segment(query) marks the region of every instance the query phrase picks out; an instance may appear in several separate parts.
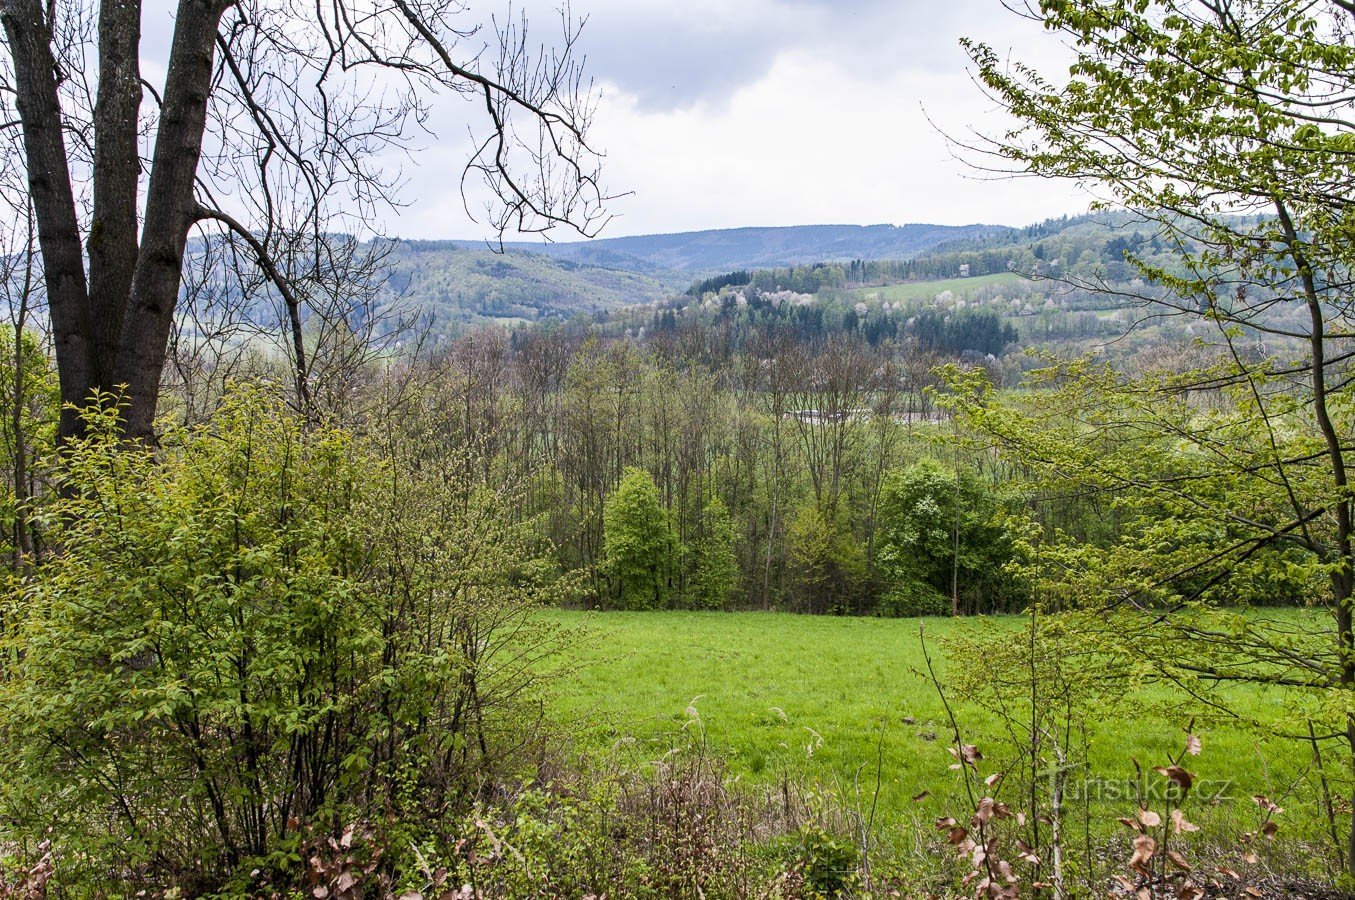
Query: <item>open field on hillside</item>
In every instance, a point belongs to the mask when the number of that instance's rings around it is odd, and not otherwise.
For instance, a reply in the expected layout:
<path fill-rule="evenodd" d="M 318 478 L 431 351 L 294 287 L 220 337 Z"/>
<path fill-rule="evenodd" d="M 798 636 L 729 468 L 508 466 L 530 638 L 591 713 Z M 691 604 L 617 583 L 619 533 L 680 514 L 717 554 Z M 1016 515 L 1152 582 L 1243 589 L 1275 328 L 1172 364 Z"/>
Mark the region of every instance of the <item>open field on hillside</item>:
<path fill-rule="evenodd" d="M 880 770 L 877 820 L 886 837 L 900 838 L 942 815 L 965 816 L 962 787 L 947 750 L 950 734 L 942 705 L 926 673 L 918 632 L 923 622 L 932 658 L 944 669 L 945 642 L 967 629 L 1020 631 L 1021 618 L 975 620 L 836 618 L 769 613 L 597 613 L 551 612 L 562 625 L 582 628 L 583 639 L 572 655 L 577 669 L 558 681 L 553 710 L 597 753 L 618 752 L 632 761 L 657 758 L 669 748 L 703 736 L 710 750 L 727 758 L 734 773 L 749 783 L 774 783 L 786 777 L 820 785 L 854 802 L 859 787 L 862 807 L 869 807 Z M 1217 716 L 1196 720 L 1205 751 L 1188 763 L 1199 779 L 1191 817 L 1217 830 L 1245 831 L 1256 827 L 1255 793 L 1283 798 L 1285 834 L 1322 840 L 1308 746 L 1284 739 L 1261 737 Z M 1181 706 L 1162 688 L 1144 688 L 1134 697 L 1131 716 L 1085 723 L 1091 739 L 1090 771 L 1073 779 L 1080 795 L 1091 793 L 1094 818 L 1105 823 L 1104 834 L 1116 832 L 1115 817 L 1132 814 L 1135 804 L 1128 792 L 1135 758 L 1147 769 L 1180 752 L 1187 722 L 1202 711 Z M 965 737 L 984 751 L 983 773 L 1000 769 L 1012 757 L 996 720 L 967 699 L 950 695 Z M 1280 723 L 1285 715 L 1281 692 L 1248 688 L 1241 705 L 1257 721 Z"/>
<path fill-rule="evenodd" d="M 1023 277 L 1010 271 L 970 277 L 928 281 L 908 282 L 880 287 L 861 288 L 850 292 L 862 301 L 874 300 L 896 302 L 903 301 L 930 300 L 938 294 L 948 290 L 961 297 L 970 295 L 983 288 L 998 287 L 1023 281 Z"/>

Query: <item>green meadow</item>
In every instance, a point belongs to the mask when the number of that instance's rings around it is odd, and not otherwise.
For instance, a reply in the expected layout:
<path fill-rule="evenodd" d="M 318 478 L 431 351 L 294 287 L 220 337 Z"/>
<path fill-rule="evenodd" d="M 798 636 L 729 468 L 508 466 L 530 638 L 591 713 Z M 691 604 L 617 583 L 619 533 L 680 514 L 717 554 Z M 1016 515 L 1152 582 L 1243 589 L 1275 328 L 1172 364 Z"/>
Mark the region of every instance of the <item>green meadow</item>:
<path fill-rule="evenodd" d="M 952 732 L 937 691 L 927 674 L 919 632 L 925 630 L 928 650 L 945 682 L 947 642 L 964 633 L 1009 631 L 1018 640 L 1023 619 L 891 619 L 801 616 L 777 613 L 605 613 L 553 612 L 549 615 L 582 636 L 570 655 L 570 671 L 555 681 L 554 711 L 594 754 L 623 754 L 629 762 L 659 757 L 673 747 L 703 741 L 708 751 L 725 759 L 732 774 L 748 785 L 772 785 L 786 779 L 824 791 L 868 813 L 873 803 L 881 832 L 899 839 L 940 815 L 966 816 L 963 787 L 948 750 Z M 1294 811 L 1282 820 L 1288 834 L 1323 840 L 1309 746 L 1284 738 L 1263 736 L 1224 716 L 1185 705 L 1164 688 L 1141 687 L 1119 715 L 1086 721 L 1089 766 L 1073 779 L 1073 802 L 1090 795 L 1093 818 L 1106 824 L 1100 837 L 1116 831 L 1115 818 L 1132 814 L 1136 804 L 1129 793 L 1136 758 L 1146 771 L 1181 753 L 1187 724 L 1193 719 L 1204 751 L 1186 762 L 1199 780 L 1189 809 L 1194 820 L 1233 833 L 1255 828 L 1258 812 L 1251 796 L 1264 793 Z M 999 719 L 969 699 L 949 693 L 966 743 L 976 744 L 985 755 L 981 773 L 1000 771 L 1012 760 L 1013 749 Z M 1284 695 L 1279 691 L 1248 688 L 1238 699 L 1244 713 L 1260 723 L 1284 724 Z"/>
<path fill-rule="evenodd" d="M 895 302 L 903 301 L 930 300 L 938 294 L 948 290 L 961 297 L 967 296 L 983 288 L 996 287 L 1023 282 L 1023 277 L 1010 271 L 969 277 L 928 281 L 908 282 L 884 286 L 861 288 L 851 292 L 854 297 L 863 301 L 873 300 Z"/>

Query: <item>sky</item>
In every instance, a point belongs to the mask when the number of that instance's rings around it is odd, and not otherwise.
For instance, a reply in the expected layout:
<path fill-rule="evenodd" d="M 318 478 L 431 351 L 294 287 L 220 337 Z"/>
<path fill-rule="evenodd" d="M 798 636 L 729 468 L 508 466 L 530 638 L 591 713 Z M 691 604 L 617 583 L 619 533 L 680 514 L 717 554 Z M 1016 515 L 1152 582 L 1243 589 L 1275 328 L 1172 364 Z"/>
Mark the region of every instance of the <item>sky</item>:
<path fill-rule="evenodd" d="M 958 157 L 946 135 L 966 140 L 976 132 L 999 135 L 1011 124 L 975 82 L 959 38 L 969 36 L 1056 79 L 1067 68 L 1067 53 L 1037 25 L 1005 8 L 1002 0 L 572 0 L 571 15 L 585 20 L 578 46 L 599 96 L 590 142 L 605 153 L 604 185 L 619 197 L 607 207 L 613 217 L 601 237 L 749 226 L 906 223 L 1021 225 L 1086 210 L 1089 198 L 1068 184 L 1025 178 L 996 180 Z M 470 134 L 485 134 L 479 103 L 449 94 L 432 100 L 430 134 L 392 164 L 404 180 L 401 205 L 368 224 L 377 232 L 409 239 L 490 238 L 490 226 L 466 213 L 482 210 L 485 194 L 462 197 L 460 175 L 471 149 Z M 467 0 L 468 16 L 526 15 L 536 35 L 559 30 L 559 0 Z M 173 21 L 170 0 L 148 0 L 142 70 L 154 81 L 161 78 Z M 578 239 L 572 232 L 556 231 L 553 240 Z M 473 37 L 461 49 L 471 51 L 485 38 Z"/>
<path fill-rule="evenodd" d="M 957 159 L 945 134 L 966 138 L 974 130 L 998 134 L 1009 123 L 974 82 L 959 38 L 966 34 L 1056 75 L 1064 56 L 1038 26 L 1003 8 L 997 0 L 573 0 L 572 13 L 587 19 L 579 43 L 601 96 L 592 137 L 605 153 L 605 185 L 627 195 L 610 204 L 614 218 L 602 237 L 758 225 L 910 223 L 1025 225 L 1052 216 L 1085 211 L 1088 198 L 1069 185 L 1026 178 L 995 180 Z M 439 141 L 427 143 L 405 167 L 408 203 L 385 223 L 386 230 L 409 238 L 483 237 L 488 230 L 467 218 L 457 182 L 446 174 L 464 163 L 465 143 L 448 135 L 464 135 L 468 122 L 455 122 L 463 107 L 439 112 Z M 550 22 L 555 7 L 534 0 L 519 1 L 516 7 Z"/>

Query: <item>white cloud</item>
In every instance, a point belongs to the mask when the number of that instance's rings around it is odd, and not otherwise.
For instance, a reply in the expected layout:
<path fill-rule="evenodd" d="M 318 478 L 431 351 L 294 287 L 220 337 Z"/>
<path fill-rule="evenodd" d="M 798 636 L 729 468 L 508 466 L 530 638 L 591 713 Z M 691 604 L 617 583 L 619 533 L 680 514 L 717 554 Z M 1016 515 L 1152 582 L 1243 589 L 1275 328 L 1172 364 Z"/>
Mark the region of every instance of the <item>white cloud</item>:
<path fill-rule="evenodd" d="M 878 66 L 854 67 L 810 49 L 781 51 L 761 78 L 731 87 L 727 95 L 667 109 L 650 103 L 617 83 L 603 83 L 604 101 L 597 115 L 595 139 L 606 150 L 609 184 L 634 192 L 613 205 L 619 216 L 604 236 L 754 225 L 830 223 L 997 223 L 1018 225 L 1086 208 L 1086 199 L 1069 186 L 1027 179 L 992 181 L 955 158 L 943 132 L 967 138 L 970 128 L 997 134 L 1008 124 L 965 73 L 963 53 L 956 47 L 953 66 L 912 67 L 903 62 L 883 76 Z M 412 171 L 421 200 L 395 223 L 399 233 L 432 237 L 477 233 L 452 226 L 461 205 L 459 194 L 427 190 L 425 177 Z"/>
<path fill-rule="evenodd" d="M 938 128 L 962 138 L 972 129 L 999 135 L 1007 123 L 971 80 L 958 38 L 969 34 L 1055 75 L 1064 56 L 1040 27 L 1004 9 L 1001 0 L 718 0 L 573 0 L 572 13 L 589 18 L 580 46 L 604 94 L 593 136 L 607 154 L 607 183 L 614 190 L 634 192 L 613 204 L 618 216 L 603 236 L 749 225 L 906 222 L 1022 224 L 1086 208 L 1086 199 L 1069 186 L 1030 180 L 989 181 L 954 159 Z M 403 205 L 372 225 L 391 234 L 428 238 L 488 236 L 464 211 L 459 178 L 471 147 L 466 125 L 483 125 L 480 105 L 446 91 L 430 100 L 435 137 L 417 141 L 413 154 L 391 153 L 387 163 L 407 178 Z M 172 25 L 171 2 L 146 0 L 143 70 L 152 84 L 160 83 Z M 519 0 L 531 15 L 534 36 L 547 37 L 557 26 L 552 2 Z M 506 10 L 508 0 L 470 0 L 470 14 L 486 17 Z M 472 191 L 471 210 L 479 213 L 484 196 Z"/>

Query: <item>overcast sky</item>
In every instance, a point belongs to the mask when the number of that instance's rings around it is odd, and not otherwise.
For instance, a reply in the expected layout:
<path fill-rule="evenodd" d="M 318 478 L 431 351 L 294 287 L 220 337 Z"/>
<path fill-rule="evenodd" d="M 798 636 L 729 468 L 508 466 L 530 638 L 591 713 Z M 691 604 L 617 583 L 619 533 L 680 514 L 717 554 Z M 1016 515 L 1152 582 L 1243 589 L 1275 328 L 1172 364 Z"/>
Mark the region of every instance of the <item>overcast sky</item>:
<path fill-rule="evenodd" d="M 588 17 L 581 44 L 602 94 L 593 138 L 607 152 L 606 182 L 613 190 L 633 192 L 612 205 L 617 216 L 603 236 L 743 226 L 830 223 L 990 223 L 1022 225 L 1050 216 L 1085 211 L 1087 200 L 1068 185 L 1030 180 L 989 181 L 955 159 L 940 130 L 963 136 L 970 128 L 999 133 L 1005 121 L 972 81 L 958 38 L 968 34 L 1026 61 L 1057 69 L 1061 57 L 1039 28 L 1007 11 L 993 0 L 573 0 L 574 15 Z M 464 143 L 443 129 L 446 140 L 426 147 L 407 168 L 409 205 L 385 222 L 387 231 L 407 237 L 478 237 L 487 232 L 466 217 L 454 172 L 464 163 Z M 547 0 L 519 0 L 517 7 L 549 22 L 553 8 Z"/>
<path fill-rule="evenodd" d="M 1029 179 L 993 180 L 956 158 L 944 135 L 1000 134 L 1009 123 L 974 83 L 959 37 L 974 37 L 1054 78 L 1066 71 L 1066 53 L 1037 25 L 1004 8 L 1001 0 L 572 0 L 572 14 L 587 19 L 579 44 L 600 95 L 591 142 L 606 153 L 605 187 L 627 195 L 615 201 L 604 237 L 754 225 L 913 223 L 1022 225 L 1087 208 L 1087 198 L 1069 185 Z M 437 135 L 398 163 L 405 178 L 404 205 L 371 225 L 387 234 L 415 238 L 488 238 L 491 230 L 467 216 L 458 178 L 469 153 L 468 127 L 484 127 L 481 105 L 452 95 L 434 100 L 432 120 Z M 148 0 L 143 67 L 151 80 L 160 79 L 173 23 L 170 0 Z M 558 29 L 560 0 L 513 0 L 513 10 L 527 14 L 535 35 Z M 510 0 L 469 0 L 469 15 L 503 17 Z M 578 237 L 557 231 L 557 241 Z"/>

